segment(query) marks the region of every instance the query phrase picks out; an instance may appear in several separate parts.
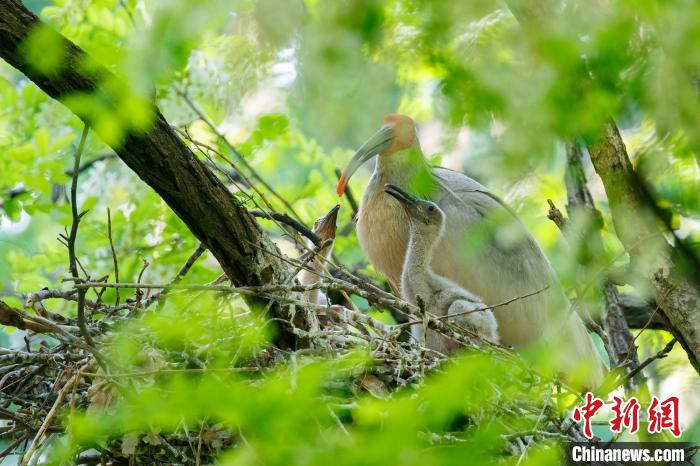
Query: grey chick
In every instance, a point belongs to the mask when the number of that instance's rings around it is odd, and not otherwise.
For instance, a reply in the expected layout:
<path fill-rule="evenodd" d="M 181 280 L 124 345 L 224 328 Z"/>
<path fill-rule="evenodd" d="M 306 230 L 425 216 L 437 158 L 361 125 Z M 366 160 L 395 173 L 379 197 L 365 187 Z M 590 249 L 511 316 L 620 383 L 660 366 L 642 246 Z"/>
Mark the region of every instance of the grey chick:
<path fill-rule="evenodd" d="M 454 282 L 435 273 L 430 265 L 435 247 L 443 234 L 445 222 L 445 214 L 435 203 L 414 197 L 395 185 L 387 184 L 384 191 L 399 201 L 407 216 L 409 227 L 409 240 L 401 276 L 401 296 L 412 304 L 418 305 L 419 299 L 423 302 L 426 310 L 438 316 L 459 315 L 451 320 L 458 325 L 475 332 L 488 341 L 499 343 L 499 337 L 496 320 L 491 310 L 471 312 L 484 307 L 482 300 Z M 425 342 L 427 347 L 443 352 L 449 352 L 454 349 L 445 338 L 433 331 L 429 331 Z"/>

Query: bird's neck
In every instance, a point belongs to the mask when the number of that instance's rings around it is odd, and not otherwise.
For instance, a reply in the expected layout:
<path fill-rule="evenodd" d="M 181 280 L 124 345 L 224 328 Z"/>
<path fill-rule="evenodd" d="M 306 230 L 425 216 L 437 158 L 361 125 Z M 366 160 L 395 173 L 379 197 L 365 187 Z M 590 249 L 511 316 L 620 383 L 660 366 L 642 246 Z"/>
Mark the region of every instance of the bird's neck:
<path fill-rule="evenodd" d="M 333 242 L 332 242 L 321 249 L 317 251 L 317 248 L 315 244 L 309 240 L 306 240 L 307 249 L 311 254 L 316 251 L 312 260 L 310 260 L 306 263 L 306 267 L 299 272 L 297 276 L 302 285 L 307 285 L 316 283 L 321 280 L 321 275 L 325 270 L 325 264 L 333 249 Z"/>
<path fill-rule="evenodd" d="M 388 183 L 396 184 L 417 196 L 430 199 L 437 190 L 438 185 L 431 170 L 430 166 L 425 159 L 420 146 L 416 143 L 414 146 L 387 156 L 379 156 L 375 170 L 375 174 L 382 185 Z"/>
<path fill-rule="evenodd" d="M 439 238 L 434 232 L 424 231 L 413 222 L 409 222 L 409 239 L 403 269 L 403 275 L 407 274 L 413 280 L 429 275 L 431 272 L 430 264 L 432 260 L 434 247 Z"/>

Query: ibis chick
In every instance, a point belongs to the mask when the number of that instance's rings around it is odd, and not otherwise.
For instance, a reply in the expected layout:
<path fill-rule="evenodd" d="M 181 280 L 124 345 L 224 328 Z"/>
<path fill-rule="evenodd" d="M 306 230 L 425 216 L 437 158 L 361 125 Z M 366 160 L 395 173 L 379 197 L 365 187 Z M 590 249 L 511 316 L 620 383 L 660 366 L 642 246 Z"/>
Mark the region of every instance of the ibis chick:
<path fill-rule="evenodd" d="M 297 278 L 301 285 L 311 285 L 319 282 L 321 277 L 325 270 L 325 265 L 332 252 L 335 237 L 337 228 L 337 216 L 339 209 L 339 205 L 335 205 L 327 214 L 316 219 L 312 232 L 317 235 L 321 242 L 317 247 L 311 240 L 307 240 L 307 247 L 313 256 L 306 263 L 304 268 L 298 273 Z M 315 289 L 307 292 L 307 297 L 308 301 L 314 304 L 325 305 L 329 304 L 327 297 L 320 289 Z"/>
<path fill-rule="evenodd" d="M 438 316 L 455 315 L 453 322 L 460 326 L 472 331 L 487 340 L 495 343 L 499 342 L 496 320 L 491 310 L 483 309 L 484 305 L 480 299 L 454 282 L 435 273 L 430 266 L 435 248 L 444 232 L 445 214 L 435 203 L 414 197 L 396 185 L 386 184 L 385 192 L 398 200 L 406 213 L 409 227 L 409 240 L 401 276 L 401 294 L 407 301 L 417 305 L 420 299 L 425 306 L 425 310 Z M 446 353 L 455 348 L 443 337 L 430 330 L 427 335 L 425 344 L 430 348 Z"/>

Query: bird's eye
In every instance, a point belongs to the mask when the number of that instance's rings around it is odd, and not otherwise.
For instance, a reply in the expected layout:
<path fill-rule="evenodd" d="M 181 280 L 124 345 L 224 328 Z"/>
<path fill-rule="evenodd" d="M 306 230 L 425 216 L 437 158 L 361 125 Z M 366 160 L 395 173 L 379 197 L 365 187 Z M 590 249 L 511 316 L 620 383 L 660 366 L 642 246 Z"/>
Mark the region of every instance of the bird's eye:
<path fill-rule="evenodd" d="M 435 210 L 435 206 L 431 205 L 428 208 L 428 209 L 430 212 L 434 212 Z"/>

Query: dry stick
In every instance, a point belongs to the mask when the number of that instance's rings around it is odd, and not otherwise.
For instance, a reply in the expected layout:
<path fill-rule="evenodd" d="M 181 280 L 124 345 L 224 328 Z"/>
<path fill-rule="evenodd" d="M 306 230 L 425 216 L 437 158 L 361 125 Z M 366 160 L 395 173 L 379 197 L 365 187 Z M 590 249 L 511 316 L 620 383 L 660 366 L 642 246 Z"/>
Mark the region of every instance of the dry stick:
<path fill-rule="evenodd" d="M 108 226 L 108 236 L 112 255 L 114 267 L 115 281 L 117 284 L 119 281 L 119 273 L 118 262 L 113 240 L 112 231 L 111 213 L 110 208 L 107 208 Z M 118 306 L 120 303 L 120 297 L 119 288 L 114 291 L 116 296 L 115 301 L 115 306 Z"/>
<path fill-rule="evenodd" d="M 588 328 L 599 336 L 603 342 L 606 352 L 612 362 L 614 359 L 614 355 L 610 347 L 610 342 L 602 327 L 596 322 L 592 318 L 587 308 L 581 310 L 580 316 Z M 551 199 L 547 199 L 550 208 L 546 216 L 556 224 L 566 241 L 568 229 L 566 229 L 569 221 L 556 206 Z M 579 303 L 582 296 L 579 285 L 576 289 L 577 300 L 572 306 L 572 308 Z"/>
<path fill-rule="evenodd" d="M 206 248 L 203 243 L 200 243 L 195 251 L 191 254 L 183 265 L 169 284 L 170 286 L 178 284 L 186 275 L 194 264 L 206 250 Z M 143 305 L 144 309 L 148 307 L 154 302 L 168 294 L 170 288 L 165 288 L 159 293 L 153 294 L 146 299 Z"/>
<path fill-rule="evenodd" d="M 141 296 L 142 292 L 139 285 L 141 284 L 142 277 L 146 270 L 151 264 L 143 257 L 143 265 L 138 275 L 137 280 L 137 285 L 135 289 L 136 303 L 136 309 L 141 301 Z"/>
<path fill-rule="evenodd" d="M 80 377 L 80 371 L 78 371 L 64 386 L 59 393 L 52 407 L 46 416 L 25 454 L 21 463 L 21 466 L 26 466 L 35 452 L 36 452 L 43 442 L 43 438 L 45 433 L 59 409 L 68 392 L 73 389 L 74 384 L 77 384 Z"/>
<path fill-rule="evenodd" d="M 120 373 L 104 374 L 106 373 L 93 373 L 83 372 L 81 376 L 96 378 L 114 379 L 121 378 L 129 378 L 162 374 L 196 373 L 204 374 L 209 373 L 237 373 L 260 372 L 260 367 L 234 367 L 232 368 L 193 368 L 171 369 L 159 369 L 143 371 L 139 371 Z"/>
<path fill-rule="evenodd" d="M 275 212 L 273 207 L 266 197 L 240 170 L 231 160 L 223 156 L 220 152 L 213 148 L 192 138 L 187 131 L 182 131 L 176 128 L 177 131 L 194 144 L 197 148 L 210 162 L 216 166 L 202 147 L 214 153 L 236 170 L 248 185 L 259 195 L 270 211 L 271 212 L 264 212 L 256 200 L 251 196 L 246 194 L 248 197 L 258 208 L 262 215 L 271 220 L 279 227 L 281 231 L 288 232 L 280 223 L 285 223 L 306 236 L 318 247 L 320 246 L 320 239 L 309 229 L 300 222 L 294 220 L 286 214 L 282 214 Z M 299 241 L 297 237 L 291 236 L 296 244 L 301 246 L 308 254 L 315 255 L 316 253 L 309 248 L 303 241 Z M 246 193 L 233 178 L 229 173 L 224 173 L 229 179 L 241 192 Z M 344 292 L 341 292 L 349 302 L 353 303 Z M 297 271 L 290 275 L 290 279 L 296 276 Z M 326 264 L 330 263 L 327 258 L 323 260 Z M 251 211 L 251 214 L 255 215 L 256 211 Z M 268 309 L 271 303 L 268 303 Z M 314 273 L 318 272 L 310 270 Z"/>
<path fill-rule="evenodd" d="M 550 384 L 550 387 L 548 395 L 545 398 L 542 409 L 540 413 L 532 430 L 536 432 L 542 419 L 543 418 L 548 407 L 554 390 L 554 384 Z M 520 466 L 521 462 L 525 458 L 527 451 L 531 444 L 534 438 L 534 434 L 528 440 L 515 466 Z"/>
<path fill-rule="evenodd" d="M 83 349 L 92 350 L 87 344 L 61 326 L 43 317 L 29 314 L 19 309 L 14 308 L 8 305 L 3 301 L 0 300 L 0 323 L 23 330 L 30 330 L 39 333 L 50 333 L 59 336 L 63 336 L 62 340 L 75 345 Z M 71 327 L 77 332 L 79 332 L 79 328 Z"/>
<path fill-rule="evenodd" d="M 249 213 L 255 217 L 264 219 L 275 220 L 291 227 L 313 242 L 315 246 L 320 246 L 322 241 L 320 237 L 302 223 L 299 221 L 291 217 L 287 214 L 274 212 L 268 212 L 261 210 L 249 210 Z"/>
<path fill-rule="evenodd" d="M 197 115 L 210 129 L 229 149 L 234 156 L 248 169 L 252 176 L 256 179 L 293 214 L 298 219 L 300 218 L 288 201 L 278 194 L 247 161 L 242 155 L 218 130 L 215 126 L 198 107 L 194 104 L 186 93 L 176 88 L 176 91 Z"/>
<path fill-rule="evenodd" d="M 206 416 L 201 422 L 197 445 L 196 455 L 195 462 L 195 466 L 200 466 L 201 462 L 201 452 L 203 437 L 204 430 L 207 420 Z"/>
<path fill-rule="evenodd" d="M 645 368 L 649 365 L 656 360 L 664 358 L 668 355 L 673 348 L 677 342 L 677 339 L 674 337 L 665 347 L 656 354 L 654 356 L 650 357 L 641 363 L 631 371 L 627 375 L 620 385 L 626 384 L 631 380 Z"/>
<path fill-rule="evenodd" d="M 29 433 L 25 433 L 19 437 L 0 453 L 0 459 L 5 459 L 7 455 L 14 451 L 16 447 L 24 441 L 28 439 L 29 435 Z"/>
<path fill-rule="evenodd" d="M 459 316 L 490 310 L 510 304 L 518 300 L 530 297 L 538 294 L 550 288 L 550 285 L 546 285 L 546 286 L 536 291 L 523 295 L 517 296 L 508 300 L 494 305 L 488 306 L 483 307 L 472 310 L 464 311 L 463 312 L 436 317 L 439 320 L 447 319 Z M 410 322 L 409 324 L 413 324 L 416 322 Z M 405 323 L 400 325 L 406 325 Z"/>
<path fill-rule="evenodd" d="M 37 307 L 46 299 L 60 299 L 70 301 L 77 301 L 77 290 L 73 289 L 67 290 L 61 290 L 43 289 L 38 291 L 25 294 L 23 294 L 26 306 L 30 307 L 37 311 L 38 311 Z M 45 309 L 41 310 L 47 314 L 43 317 L 48 317 L 55 320 L 65 320 L 65 317 L 59 314 L 52 313 Z M 86 299 L 86 306 L 93 308 L 99 307 L 97 302 Z"/>
<path fill-rule="evenodd" d="M 205 244 L 200 243 L 194 252 L 190 255 L 186 261 L 177 273 L 175 277 L 171 280 L 171 284 L 176 284 L 180 282 L 187 274 L 194 264 L 201 256 L 206 250 Z"/>
<path fill-rule="evenodd" d="M 551 199 L 547 199 L 547 204 L 548 202 L 550 208 L 547 215 L 548 219 L 552 220 L 559 229 L 563 232 L 565 227 L 566 227 L 567 219 L 563 216 L 562 212 L 558 209 Z"/>

